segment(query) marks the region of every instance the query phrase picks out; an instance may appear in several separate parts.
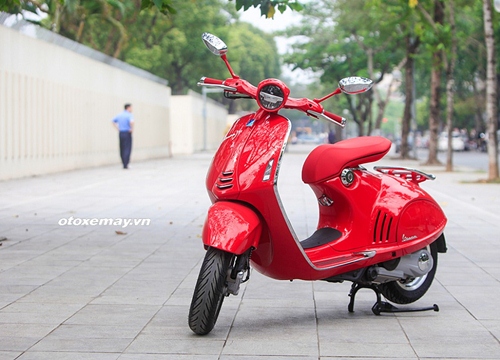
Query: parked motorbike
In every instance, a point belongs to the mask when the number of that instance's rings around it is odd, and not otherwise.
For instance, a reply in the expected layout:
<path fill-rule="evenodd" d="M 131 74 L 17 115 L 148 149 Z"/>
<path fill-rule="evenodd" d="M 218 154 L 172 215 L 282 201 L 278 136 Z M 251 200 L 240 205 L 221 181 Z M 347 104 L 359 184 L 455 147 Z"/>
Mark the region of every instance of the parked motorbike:
<path fill-rule="evenodd" d="M 237 120 L 224 138 L 211 163 L 206 180 L 206 186 L 212 203 L 203 228 L 202 239 L 206 252 L 195 288 L 189 313 L 189 326 L 195 334 L 205 335 L 213 329 L 226 296 L 237 295 L 241 284 L 249 280 L 252 267 L 266 276 L 282 280 L 321 280 L 334 283 L 352 281 L 348 311 L 353 312 L 356 292 L 362 288 L 372 289 L 378 297 L 372 311 L 378 315 L 383 312 L 438 310 L 437 306 L 413 309 L 396 308 L 381 297 L 398 304 L 409 304 L 421 298 L 431 286 L 437 267 L 438 253 L 447 252 L 443 231 L 447 220 L 439 205 L 419 185 L 422 181 L 433 180 L 435 176 L 417 170 L 400 167 L 375 167 L 373 173 L 361 165 L 379 160 L 390 150 L 391 142 L 383 137 L 359 137 L 317 146 L 308 156 L 303 165 L 302 180 L 311 187 L 318 201 L 319 215 L 317 230 L 308 238 L 301 241 L 296 237 L 282 205 L 277 189 L 280 162 L 291 130 L 291 122 L 277 112 L 282 109 L 295 109 L 315 118 L 325 120 L 344 127 L 346 119 L 323 109 L 321 102 L 340 93 L 351 95 L 369 91 L 373 81 L 360 77 L 348 77 L 341 80 L 336 90 L 320 99 L 292 98 L 286 84 L 277 79 L 265 79 L 255 86 L 234 74 L 226 56 L 227 48 L 224 42 L 212 34 L 204 33 L 202 39 L 209 50 L 224 61 L 231 76 L 224 80 L 203 77 L 197 85 L 223 89 L 227 98 L 248 98 L 256 101 L 260 109 Z"/>

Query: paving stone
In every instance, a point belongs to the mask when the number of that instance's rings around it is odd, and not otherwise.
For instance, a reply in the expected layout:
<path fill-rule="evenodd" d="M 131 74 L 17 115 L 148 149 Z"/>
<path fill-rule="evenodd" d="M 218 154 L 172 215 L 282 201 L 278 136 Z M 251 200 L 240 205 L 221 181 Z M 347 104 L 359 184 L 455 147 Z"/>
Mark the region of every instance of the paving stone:
<path fill-rule="evenodd" d="M 87 352 L 76 352 L 72 351 L 68 352 L 64 351 L 30 351 L 25 353 L 15 360 L 69 360 L 67 359 L 76 360 L 116 360 L 120 357 L 120 353 L 109 353 Z"/>
<path fill-rule="evenodd" d="M 5 351 L 0 351 L 0 360 L 10 360 L 18 358 L 19 355 L 21 355 L 21 352 L 15 351 L 17 352 Z"/>
<path fill-rule="evenodd" d="M 500 314 L 496 303 L 500 295 L 500 214 L 500 188 L 496 185 L 466 183 L 484 175 L 469 172 L 439 173 L 438 180 L 421 184 L 442 205 L 449 221 L 445 231 L 449 252 L 441 255 L 434 285 L 422 299 L 405 307 L 440 305 L 440 312 L 385 314 L 376 317 L 371 310 L 376 295 L 370 290 L 362 290 L 357 295 L 354 313 L 348 313 L 350 283 L 335 284 L 326 282 L 276 281 L 253 271 L 250 281 L 242 286 L 239 295 L 226 298 L 214 330 L 207 336 L 195 336 L 186 323 L 194 287 L 205 251 L 200 238 L 207 208 L 211 205 L 203 184 L 212 154 L 203 154 L 137 163 L 126 173 L 115 167 L 104 167 L 3 182 L 0 191 L 0 235 L 9 237 L 0 248 L 0 359 L 70 359 L 221 360 L 404 359 L 500 359 Z M 314 232 L 318 217 L 316 200 L 310 188 L 300 182 L 301 167 L 307 153 L 293 148 L 283 158 L 278 186 L 281 199 L 298 238 L 305 238 Z M 150 226 L 59 226 L 59 220 L 70 216 L 82 218 L 151 218 Z M 397 162 L 389 159 L 382 164 L 420 168 L 416 161 Z M 118 236 L 117 229 L 126 233 Z"/>

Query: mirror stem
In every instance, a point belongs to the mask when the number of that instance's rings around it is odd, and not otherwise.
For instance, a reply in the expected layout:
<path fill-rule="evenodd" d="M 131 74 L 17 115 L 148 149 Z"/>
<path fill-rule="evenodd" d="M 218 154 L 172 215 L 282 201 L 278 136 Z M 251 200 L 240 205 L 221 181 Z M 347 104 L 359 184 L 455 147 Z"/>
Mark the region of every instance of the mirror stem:
<path fill-rule="evenodd" d="M 316 103 L 320 103 L 329 98 L 333 96 L 341 93 L 340 87 L 339 89 L 338 87 L 335 91 L 330 94 L 329 94 L 322 98 L 318 99 L 314 99 L 314 100 Z"/>
<path fill-rule="evenodd" d="M 225 54 L 221 55 L 222 60 L 224 61 L 231 75 L 234 79 L 239 79 L 239 76 L 236 75 L 232 69 L 229 63 Z"/>

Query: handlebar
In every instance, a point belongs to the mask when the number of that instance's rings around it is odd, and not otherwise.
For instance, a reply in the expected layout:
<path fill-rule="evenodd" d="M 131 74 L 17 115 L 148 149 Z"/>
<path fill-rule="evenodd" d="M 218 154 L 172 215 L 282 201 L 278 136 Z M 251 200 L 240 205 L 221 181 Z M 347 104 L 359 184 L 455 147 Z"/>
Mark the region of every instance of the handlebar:
<path fill-rule="evenodd" d="M 199 86 L 203 86 L 216 88 L 220 88 L 226 90 L 226 91 L 237 92 L 238 89 L 234 87 L 224 85 L 224 81 L 216 79 L 204 77 L 203 76 L 197 84 Z"/>
<path fill-rule="evenodd" d="M 298 110 L 316 118 L 321 118 L 331 122 L 344 128 L 346 121 L 346 119 L 340 116 L 325 110 L 319 102 L 305 98 L 298 99 L 288 98 L 284 108 Z M 256 99 L 258 95 L 257 92 L 257 88 L 244 79 L 236 78 L 229 78 L 225 80 L 220 80 L 206 77 L 202 77 L 196 85 L 223 89 L 229 92 L 242 94 L 250 97 Z"/>
<path fill-rule="evenodd" d="M 222 85 L 224 81 L 220 80 L 206 77 L 202 77 L 199 83 L 201 83 L 204 85 L 212 85 L 210 84 L 218 85 Z"/>
<path fill-rule="evenodd" d="M 330 119 L 326 119 L 326 120 L 334 122 L 343 127 L 344 127 L 346 123 L 346 119 L 345 118 L 330 112 L 326 111 L 324 111 L 323 114 L 325 116 L 329 118 Z"/>

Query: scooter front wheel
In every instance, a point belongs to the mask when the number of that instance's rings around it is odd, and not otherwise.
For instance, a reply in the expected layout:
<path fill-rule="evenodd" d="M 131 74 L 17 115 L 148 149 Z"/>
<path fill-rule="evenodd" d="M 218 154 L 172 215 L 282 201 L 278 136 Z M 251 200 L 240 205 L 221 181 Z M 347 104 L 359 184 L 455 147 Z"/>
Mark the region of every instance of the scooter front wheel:
<path fill-rule="evenodd" d="M 426 248 L 429 250 L 433 259 L 433 267 L 426 275 L 412 279 L 411 281 L 406 282 L 394 281 L 379 285 L 379 288 L 384 297 L 390 301 L 399 304 L 407 304 L 415 302 L 423 296 L 431 286 L 437 269 L 438 259 L 437 244 L 435 242 Z"/>
<path fill-rule="evenodd" d="M 214 248 L 209 248 L 206 253 L 200 271 L 193 295 L 188 318 L 189 326 L 193 332 L 199 335 L 206 335 L 212 330 L 216 323 L 224 298 L 227 293 L 227 278 L 229 270 L 234 258 L 233 254 Z"/>

